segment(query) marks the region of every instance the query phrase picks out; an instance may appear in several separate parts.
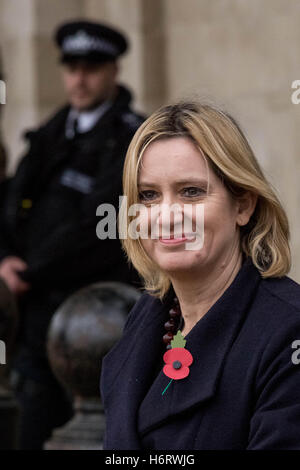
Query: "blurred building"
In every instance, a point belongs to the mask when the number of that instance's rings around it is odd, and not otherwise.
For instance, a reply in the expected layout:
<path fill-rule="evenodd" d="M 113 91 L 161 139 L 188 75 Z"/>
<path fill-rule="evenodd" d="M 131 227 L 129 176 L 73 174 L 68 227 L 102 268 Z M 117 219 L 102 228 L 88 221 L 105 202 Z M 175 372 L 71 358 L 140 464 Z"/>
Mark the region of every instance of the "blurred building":
<path fill-rule="evenodd" d="M 51 36 L 54 28 L 62 21 L 82 17 L 106 22 L 119 27 L 130 37 L 131 51 L 122 61 L 122 78 L 135 92 L 137 109 L 149 113 L 162 104 L 182 98 L 198 97 L 216 101 L 233 113 L 245 131 L 268 178 L 274 186 L 288 214 L 291 224 L 293 261 L 291 276 L 300 283 L 300 220 L 298 216 L 300 199 L 300 186 L 298 182 L 300 171 L 299 147 L 300 143 L 300 107 L 291 102 L 291 83 L 300 78 L 300 29 L 298 23 L 300 11 L 300 2 L 296 0 L 253 0 L 249 2 L 238 0 L 84 0 L 0 0 L 0 41 L 5 69 L 7 96 L 3 119 L 4 140 L 9 150 L 9 171 L 13 173 L 18 157 L 22 154 L 23 145 L 21 134 L 24 128 L 35 126 L 59 106 L 64 100 L 57 64 L 57 54 Z"/>
<path fill-rule="evenodd" d="M 4 75 L 1 54 L 0 57 L 0 182 L 5 178 L 6 174 L 6 166 L 7 160 L 6 151 L 3 142 L 2 128 L 1 124 L 2 124 L 1 118 L 4 104 L 5 104 L 6 98 L 6 88 L 4 79 Z"/>

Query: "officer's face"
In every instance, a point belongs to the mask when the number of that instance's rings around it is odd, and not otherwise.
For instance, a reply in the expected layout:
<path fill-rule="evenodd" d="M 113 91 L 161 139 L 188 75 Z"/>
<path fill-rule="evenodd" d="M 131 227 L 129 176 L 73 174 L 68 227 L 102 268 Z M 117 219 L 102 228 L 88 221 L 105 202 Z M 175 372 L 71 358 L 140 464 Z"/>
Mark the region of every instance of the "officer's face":
<path fill-rule="evenodd" d="M 77 62 L 68 63 L 63 65 L 62 72 L 64 87 L 71 105 L 78 110 L 82 110 L 91 108 L 105 100 L 111 98 L 115 90 L 117 70 L 116 64 L 112 62 L 102 63 L 104 64 L 94 63 L 90 63 L 82 61 L 75 61 Z"/>

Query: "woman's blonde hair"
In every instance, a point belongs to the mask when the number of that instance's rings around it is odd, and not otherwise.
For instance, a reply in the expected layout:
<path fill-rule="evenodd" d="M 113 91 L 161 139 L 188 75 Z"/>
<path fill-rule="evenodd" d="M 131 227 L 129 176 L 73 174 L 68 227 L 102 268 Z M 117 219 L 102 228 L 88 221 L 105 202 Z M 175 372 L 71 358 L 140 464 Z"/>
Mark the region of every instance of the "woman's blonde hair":
<path fill-rule="evenodd" d="M 128 207 L 139 202 L 138 179 L 142 155 L 149 144 L 159 139 L 182 136 L 190 138 L 198 147 L 206 157 L 209 166 L 222 181 L 232 196 L 238 198 L 247 190 L 257 195 L 256 208 L 247 225 L 240 227 L 241 248 L 245 255 L 250 257 L 264 278 L 285 276 L 290 269 L 291 260 L 289 244 L 289 226 L 287 217 L 282 206 L 270 184 L 266 179 L 245 136 L 236 122 L 229 114 L 211 105 L 192 102 L 182 102 L 172 105 L 164 106 L 152 114 L 137 131 L 128 149 L 124 166 L 123 179 L 123 188 Z M 126 238 L 121 240 L 125 253 L 144 280 L 144 287 L 151 294 L 162 299 L 170 288 L 170 279 L 146 253 L 139 239 Z M 119 230 L 126 230 L 132 220 L 126 210 L 126 205 L 122 203 L 119 214 Z"/>

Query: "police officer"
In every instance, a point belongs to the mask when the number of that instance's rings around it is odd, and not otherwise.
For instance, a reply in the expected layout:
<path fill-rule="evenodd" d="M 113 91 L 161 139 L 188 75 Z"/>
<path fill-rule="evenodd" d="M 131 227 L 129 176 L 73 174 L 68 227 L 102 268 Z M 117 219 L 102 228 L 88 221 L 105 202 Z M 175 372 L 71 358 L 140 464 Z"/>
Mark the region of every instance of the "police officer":
<path fill-rule="evenodd" d="M 52 374 L 46 358 L 46 332 L 53 312 L 66 297 L 79 288 L 95 281 L 110 280 L 138 283 L 138 278 L 135 272 L 129 268 L 117 238 L 98 240 L 95 228 L 100 219 L 96 215 L 96 208 L 102 203 L 111 203 L 118 209 L 119 197 L 122 193 L 122 167 L 128 145 L 136 130 L 144 119 L 130 108 L 131 95 L 128 89 L 118 84 L 118 59 L 127 49 L 129 43 L 121 33 L 104 25 L 83 21 L 64 24 L 57 29 L 55 39 L 61 51 L 62 75 L 68 103 L 47 122 L 35 131 L 26 133 L 29 144 L 28 152 L 21 162 L 14 177 L 4 182 L 0 189 L 0 275 L 19 299 L 20 314 L 18 351 L 16 355 L 13 375 L 21 410 L 20 448 L 38 449 L 49 436 L 53 428 L 61 425 L 70 418 L 72 412 L 67 399 Z"/>

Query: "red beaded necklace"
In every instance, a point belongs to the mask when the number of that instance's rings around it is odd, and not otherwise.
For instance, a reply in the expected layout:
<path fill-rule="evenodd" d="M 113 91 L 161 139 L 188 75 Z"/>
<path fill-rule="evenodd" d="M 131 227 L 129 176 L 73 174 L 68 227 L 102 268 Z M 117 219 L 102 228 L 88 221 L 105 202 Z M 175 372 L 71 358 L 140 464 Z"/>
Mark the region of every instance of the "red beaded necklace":
<path fill-rule="evenodd" d="M 167 349 L 171 349 L 171 344 L 170 344 L 178 330 L 182 330 L 184 323 L 179 303 L 178 299 L 175 296 L 174 300 L 174 304 L 173 307 L 169 310 L 169 314 L 170 318 L 169 319 L 164 325 L 165 329 L 167 332 L 163 337 L 163 342 L 167 345 Z"/>

